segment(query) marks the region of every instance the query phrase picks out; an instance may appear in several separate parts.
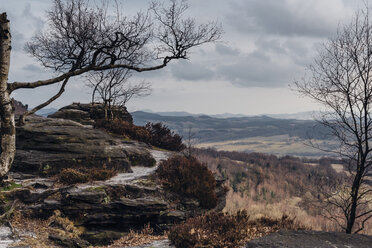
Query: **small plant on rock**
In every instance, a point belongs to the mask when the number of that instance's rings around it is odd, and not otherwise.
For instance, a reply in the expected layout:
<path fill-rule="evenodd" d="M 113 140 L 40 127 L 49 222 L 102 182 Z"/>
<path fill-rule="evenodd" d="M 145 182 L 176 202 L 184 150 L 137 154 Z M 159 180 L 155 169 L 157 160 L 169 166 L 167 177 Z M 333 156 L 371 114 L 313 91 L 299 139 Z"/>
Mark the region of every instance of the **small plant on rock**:
<path fill-rule="evenodd" d="M 181 151 L 186 148 L 184 144 L 182 142 L 182 137 L 179 135 L 170 130 L 167 126 L 159 122 L 160 123 L 147 123 L 145 127 L 148 132 L 150 133 L 151 139 L 151 144 L 154 146 L 165 149 L 173 151 Z"/>
<path fill-rule="evenodd" d="M 68 184 L 85 183 L 89 181 L 89 177 L 88 175 L 77 170 L 72 168 L 66 168 L 62 170 L 58 176 L 59 177 L 59 181 L 64 184 Z"/>
<path fill-rule="evenodd" d="M 110 120 L 106 120 L 102 119 L 103 120 L 96 120 L 95 125 L 93 125 L 97 128 L 102 128 L 106 130 L 115 134 L 122 135 L 131 139 L 136 140 L 147 143 L 151 143 L 151 137 L 149 132 L 144 127 L 138 126 L 135 125 L 126 121 L 119 119 Z"/>
<path fill-rule="evenodd" d="M 85 183 L 91 181 L 102 181 L 107 180 L 111 178 L 117 174 L 115 170 L 103 168 L 99 169 L 100 168 L 86 168 L 83 167 L 79 168 L 66 168 L 61 171 L 58 175 L 58 178 L 61 183 L 69 185 L 74 184 L 81 183 Z"/>

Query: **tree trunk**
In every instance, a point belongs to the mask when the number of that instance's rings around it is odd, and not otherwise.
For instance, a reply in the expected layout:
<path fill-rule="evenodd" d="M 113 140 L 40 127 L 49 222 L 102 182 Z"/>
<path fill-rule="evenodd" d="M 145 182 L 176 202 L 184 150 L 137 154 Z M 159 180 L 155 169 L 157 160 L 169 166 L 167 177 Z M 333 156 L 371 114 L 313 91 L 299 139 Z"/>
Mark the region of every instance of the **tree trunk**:
<path fill-rule="evenodd" d="M 351 234 L 355 223 L 357 211 L 358 202 L 359 190 L 361 183 L 361 179 L 364 172 L 364 166 L 362 165 L 358 165 L 357 173 L 354 180 L 351 191 L 351 194 L 352 202 L 350 210 L 349 217 L 347 220 L 346 227 L 346 233 Z"/>
<path fill-rule="evenodd" d="M 11 166 L 14 159 L 16 149 L 15 144 L 15 123 L 14 112 L 10 95 L 7 85 L 10 62 L 11 45 L 11 41 L 10 26 L 6 13 L 0 14 L 0 101 L 1 143 L 0 166 L 0 179 L 4 177 L 9 171 Z"/>
<path fill-rule="evenodd" d="M 108 119 L 108 108 L 106 100 L 104 103 L 104 116 L 106 122 Z"/>

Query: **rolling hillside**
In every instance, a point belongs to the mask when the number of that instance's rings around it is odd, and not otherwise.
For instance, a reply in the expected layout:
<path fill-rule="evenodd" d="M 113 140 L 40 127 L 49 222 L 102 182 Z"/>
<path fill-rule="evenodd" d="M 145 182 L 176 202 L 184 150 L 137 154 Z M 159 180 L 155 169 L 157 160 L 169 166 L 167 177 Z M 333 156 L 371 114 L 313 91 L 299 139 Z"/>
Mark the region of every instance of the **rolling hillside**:
<path fill-rule="evenodd" d="M 335 146 L 330 137 L 327 129 L 321 126 L 315 121 L 307 120 L 281 119 L 264 116 L 224 118 L 211 117 L 206 115 L 194 116 L 169 116 L 138 111 L 132 113 L 134 121 L 136 125 L 144 125 L 148 122 L 163 122 L 173 130 L 187 139 L 190 129 L 197 141 L 198 147 L 213 147 L 219 150 L 238 151 L 271 153 L 278 155 L 317 156 L 325 155 L 326 154 L 306 145 L 306 140 L 310 138 L 315 139 L 319 142 L 331 148 Z"/>

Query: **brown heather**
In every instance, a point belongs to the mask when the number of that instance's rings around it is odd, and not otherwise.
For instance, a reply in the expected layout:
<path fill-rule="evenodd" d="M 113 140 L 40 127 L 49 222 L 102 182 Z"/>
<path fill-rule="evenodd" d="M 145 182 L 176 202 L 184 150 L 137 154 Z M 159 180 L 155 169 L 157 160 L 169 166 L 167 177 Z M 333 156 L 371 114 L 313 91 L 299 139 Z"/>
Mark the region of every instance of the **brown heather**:
<path fill-rule="evenodd" d="M 97 128 L 101 128 L 112 133 L 124 136 L 125 137 L 147 143 L 150 143 L 151 139 L 150 133 L 143 127 L 137 126 L 130 123 L 121 119 L 107 120 L 101 119 L 103 120 L 96 120 L 94 126 Z"/>
<path fill-rule="evenodd" d="M 217 199 L 215 191 L 216 183 L 214 176 L 207 166 L 201 163 L 193 157 L 176 156 L 162 162 L 161 162 L 157 170 L 157 174 L 164 186 L 171 191 L 177 194 L 180 198 L 189 197 L 197 199 L 202 207 L 208 209 L 214 208 L 217 203 Z"/>
<path fill-rule="evenodd" d="M 57 176 L 59 181 L 60 182 L 64 184 L 69 185 L 80 183 L 85 183 L 91 181 L 102 181 L 107 180 L 111 178 L 117 174 L 117 172 L 111 169 L 101 168 L 103 169 L 93 168 L 87 168 L 81 167 L 79 168 L 66 168 L 61 171 Z"/>
<path fill-rule="evenodd" d="M 182 137 L 179 135 L 170 130 L 167 126 L 159 122 L 160 123 L 147 123 L 145 127 L 148 132 L 150 133 L 151 137 L 151 144 L 154 146 L 165 149 L 173 151 L 181 151 L 185 149 L 185 145 L 182 142 Z"/>

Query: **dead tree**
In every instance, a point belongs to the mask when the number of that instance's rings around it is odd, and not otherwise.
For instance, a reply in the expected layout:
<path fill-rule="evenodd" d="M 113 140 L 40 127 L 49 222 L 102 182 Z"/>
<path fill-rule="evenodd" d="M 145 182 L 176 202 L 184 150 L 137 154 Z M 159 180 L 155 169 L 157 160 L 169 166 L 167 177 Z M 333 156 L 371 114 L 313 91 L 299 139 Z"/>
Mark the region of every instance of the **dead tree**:
<path fill-rule="evenodd" d="M 182 17 L 187 8 L 186 1 L 170 0 L 168 6 L 153 2 L 147 12 L 140 12 L 131 17 L 123 15 L 118 7 L 112 12 L 107 3 L 99 7 L 88 0 L 54 0 L 53 7 L 47 12 L 48 28 L 35 36 L 26 46 L 27 52 L 35 58 L 46 68 L 53 70 L 56 76 L 49 79 L 44 79 L 33 82 L 8 82 L 11 48 L 11 36 L 10 23 L 5 12 L 0 15 L 0 111 L 1 133 L 0 178 L 4 177 L 9 170 L 14 159 L 15 151 L 15 119 L 10 96 L 13 91 L 20 89 L 34 89 L 63 82 L 59 93 L 40 106 L 44 106 L 62 94 L 69 79 L 93 71 L 99 71 L 115 69 L 122 69 L 134 72 L 142 72 L 162 69 L 173 60 L 180 59 L 187 59 L 190 48 L 218 40 L 221 35 L 221 27 L 215 22 L 197 25 L 194 19 Z M 29 114 L 25 113 L 24 118 Z"/>
<path fill-rule="evenodd" d="M 88 86 L 93 89 L 92 94 L 92 104 L 95 102 L 102 102 L 104 110 L 105 116 L 105 120 L 108 120 L 108 112 L 110 112 L 110 118 L 113 119 L 114 118 L 112 108 L 115 106 L 120 106 L 125 107 L 129 100 L 135 97 L 141 97 L 149 95 L 151 91 L 151 87 L 149 83 L 143 82 L 135 84 L 130 83 L 129 80 L 131 75 L 129 70 L 114 69 L 112 70 L 95 72 L 88 74 Z"/>
<path fill-rule="evenodd" d="M 297 83 L 298 88 L 300 92 L 325 106 L 326 110 L 318 121 L 329 129 L 334 137 L 339 141 L 339 148 L 336 152 L 338 156 L 348 161 L 348 168 L 349 180 L 343 180 L 341 184 L 334 188 L 325 195 L 325 201 L 331 209 L 338 209 L 343 217 L 343 221 L 339 223 L 346 233 L 357 233 L 363 229 L 367 221 L 372 218 L 372 188 L 371 184 L 372 150 L 372 64 L 372 26 L 369 17 L 368 6 L 365 11 L 358 12 L 351 23 L 339 29 L 336 36 L 324 44 L 313 64 L 309 68 L 309 76 L 305 77 L 302 81 Z M 333 211 L 329 214 L 335 216 L 336 212 Z M 326 146 L 319 149 L 327 150 Z"/>

